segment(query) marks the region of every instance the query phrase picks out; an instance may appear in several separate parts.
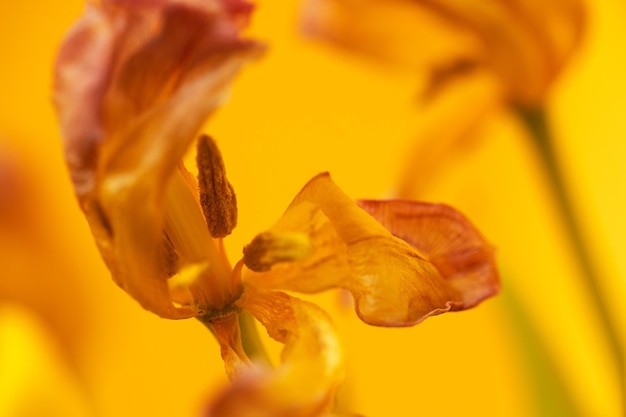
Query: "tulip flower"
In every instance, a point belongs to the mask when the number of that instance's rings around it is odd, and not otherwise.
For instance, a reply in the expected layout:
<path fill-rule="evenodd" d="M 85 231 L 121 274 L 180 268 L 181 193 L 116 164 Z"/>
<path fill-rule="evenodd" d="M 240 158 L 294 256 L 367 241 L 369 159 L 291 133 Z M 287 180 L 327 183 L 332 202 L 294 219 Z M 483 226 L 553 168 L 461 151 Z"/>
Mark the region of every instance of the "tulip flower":
<path fill-rule="evenodd" d="M 220 345 L 227 372 L 235 384 L 211 406 L 210 415 L 244 415 L 259 406 L 269 415 L 310 416 L 332 412 L 334 394 L 343 377 L 343 359 L 329 317 L 316 306 L 280 291 L 316 292 L 331 288 L 345 288 L 354 295 L 357 314 L 366 323 L 383 326 L 410 326 L 439 313 L 471 308 L 500 289 L 492 249 L 464 216 L 447 206 L 404 201 L 352 201 L 323 173 L 308 182 L 276 225 L 252 240 L 234 267 L 228 261 L 222 241 L 237 224 L 237 201 L 215 141 L 200 134 L 196 150 L 197 178 L 189 172 L 182 161 L 206 118 L 222 101 L 237 70 L 264 49 L 258 43 L 238 37 L 251 8 L 236 0 L 210 2 L 151 0 L 132 2 L 110 0 L 91 4 L 64 42 L 56 66 L 55 102 L 63 134 L 66 157 L 76 193 L 103 258 L 117 284 L 149 311 L 169 319 L 197 318 L 212 331 Z M 240 324 L 248 314 L 260 322 L 272 338 L 285 345 L 278 369 L 253 366 L 254 354 L 243 347 L 255 338 Z"/>

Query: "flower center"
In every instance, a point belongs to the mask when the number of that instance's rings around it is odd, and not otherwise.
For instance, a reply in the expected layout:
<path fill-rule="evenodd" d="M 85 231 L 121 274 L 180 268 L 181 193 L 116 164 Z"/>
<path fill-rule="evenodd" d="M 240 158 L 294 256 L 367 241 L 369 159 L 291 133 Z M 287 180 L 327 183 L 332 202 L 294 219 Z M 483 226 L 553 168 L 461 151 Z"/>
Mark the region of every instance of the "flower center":
<path fill-rule="evenodd" d="M 185 305 L 192 305 L 206 312 L 217 311 L 227 308 L 238 296 L 240 291 L 239 286 L 240 281 L 236 276 L 239 272 L 234 272 L 228 260 L 223 247 L 221 238 L 215 239 L 211 236 L 197 198 L 194 194 L 194 187 L 186 177 L 178 169 L 170 180 L 166 188 L 164 230 L 178 256 L 178 272 L 170 279 L 169 284 L 173 299 L 178 303 Z"/>

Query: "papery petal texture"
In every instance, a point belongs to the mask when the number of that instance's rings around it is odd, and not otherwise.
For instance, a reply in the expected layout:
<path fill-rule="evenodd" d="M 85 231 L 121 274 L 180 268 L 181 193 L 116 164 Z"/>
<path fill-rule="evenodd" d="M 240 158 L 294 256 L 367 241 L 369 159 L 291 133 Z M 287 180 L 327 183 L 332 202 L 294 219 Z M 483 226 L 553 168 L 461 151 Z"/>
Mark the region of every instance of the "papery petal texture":
<path fill-rule="evenodd" d="M 390 220 L 383 208 L 393 208 L 401 202 L 373 203 L 361 202 L 368 210 L 361 208 L 335 185 L 328 174 L 321 174 L 310 181 L 296 197 L 282 218 L 268 231 L 273 234 L 302 233 L 309 237 L 312 250 L 310 255 L 300 260 L 276 263 L 267 273 L 244 270 L 243 280 L 254 287 L 277 288 L 306 292 L 315 292 L 330 288 L 346 288 L 353 294 L 357 313 L 366 323 L 383 326 L 406 326 L 418 323 L 430 316 L 453 310 L 468 308 L 496 292 L 498 279 L 493 264 L 493 252 L 466 220 L 451 208 L 436 206 L 428 218 L 415 207 L 427 207 L 414 202 L 416 224 L 406 231 L 406 236 L 395 235 L 398 222 Z M 379 214 L 383 222 L 376 219 Z M 374 216 L 367 212 L 371 209 Z"/>
<path fill-rule="evenodd" d="M 334 328 L 329 317 L 315 305 L 300 300 L 283 293 L 250 289 L 245 292 L 237 304 L 248 311 L 265 327 L 272 338 L 285 345 L 281 355 L 281 364 L 275 369 L 265 368 L 260 366 L 243 373 L 212 403 L 207 414 L 211 417 L 305 417 L 324 416 L 329 414 L 337 387 L 343 379 L 342 355 Z"/>
<path fill-rule="evenodd" d="M 384 201 L 370 200 L 361 200 L 356 203 L 380 222 L 395 236 L 406 242 L 423 254 L 436 268 L 444 279 L 448 281 L 459 293 L 461 300 L 456 300 L 455 309 L 463 309 L 473 307 L 481 301 L 498 293 L 500 288 L 500 282 L 494 255 L 494 250 L 466 217 L 456 210 L 446 205 L 399 200 Z"/>
<path fill-rule="evenodd" d="M 167 267 L 164 263 L 163 206 L 164 190 L 181 159 L 209 114 L 224 100 L 230 83 L 239 68 L 259 53 L 262 47 L 252 41 L 239 39 L 239 27 L 249 10 L 235 6 L 238 2 L 206 1 L 117 1 L 90 2 L 84 15 L 71 30 L 60 51 L 56 66 L 54 97 L 64 139 L 67 159 L 77 195 L 103 256 L 117 283 L 148 309 L 164 317 L 175 318 L 189 317 L 198 313 L 191 308 L 177 309 L 172 305 L 167 286 Z"/>

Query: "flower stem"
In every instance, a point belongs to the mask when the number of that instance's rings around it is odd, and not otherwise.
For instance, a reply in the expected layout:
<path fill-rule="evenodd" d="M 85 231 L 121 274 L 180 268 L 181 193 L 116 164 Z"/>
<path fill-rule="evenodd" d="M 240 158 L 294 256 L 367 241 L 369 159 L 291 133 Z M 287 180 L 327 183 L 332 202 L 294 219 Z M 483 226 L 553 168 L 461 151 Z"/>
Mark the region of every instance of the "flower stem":
<path fill-rule="evenodd" d="M 514 288 L 509 285 L 505 287 L 502 293 L 497 299 L 506 313 L 511 325 L 515 328 L 516 345 L 531 367 L 526 365 L 525 370 L 533 382 L 531 389 L 535 400 L 536 407 L 532 415 L 536 417 L 551 417 L 556 416 L 583 417 L 582 411 L 578 408 L 565 376 L 559 370 L 554 361 L 554 357 L 536 330 L 529 314 Z M 505 272 L 503 276 L 511 276 Z"/>
<path fill-rule="evenodd" d="M 259 335 L 256 327 L 254 318 L 251 314 L 244 310 L 237 313 L 237 318 L 240 330 L 241 342 L 242 347 L 247 357 L 254 362 L 258 364 L 271 365 L 271 362 Z M 212 326 L 212 322 L 208 315 L 196 317 L 211 333 L 219 342 L 219 338 Z"/>
<path fill-rule="evenodd" d="M 572 247 L 575 257 L 578 261 L 582 277 L 588 293 L 596 308 L 600 325 L 605 335 L 618 369 L 619 387 L 622 399 L 622 412 L 626 414 L 626 382 L 624 372 L 624 358 L 616 323 L 608 308 L 609 303 L 605 298 L 600 282 L 600 275 L 594 267 L 587 244 L 575 215 L 571 199 L 567 191 L 563 175 L 558 163 L 552 137 L 544 108 L 519 108 L 519 114 L 531 134 L 537 152 L 542 162 L 558 208 Z"/>
<path fill-rule="evenodd" d="M 271 364 L 268 354 L 261 340 L 255 324 L 255 319 L 248 311 L 242 311 L 238 317 L 239 324 L 241 332 L 242 346 L 249 358 L 253 361 L 258 363 L 260 362 L 267 365 Z"/>

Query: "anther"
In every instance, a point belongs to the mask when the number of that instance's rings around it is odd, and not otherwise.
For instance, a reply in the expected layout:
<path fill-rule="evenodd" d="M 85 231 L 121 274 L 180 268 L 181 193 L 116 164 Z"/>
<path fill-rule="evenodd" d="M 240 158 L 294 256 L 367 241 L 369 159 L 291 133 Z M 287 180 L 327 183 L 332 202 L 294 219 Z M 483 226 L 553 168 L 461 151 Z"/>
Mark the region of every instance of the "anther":
<path fill-rule="evenodd" d="M 237 206 L 235 193 L 233 188 L 226 178 L 225 168 L 222 156 L 213 139 L 206 135 L 201 135 L 198 141 L 196 162 L 198 169 L 198 181 L 200 202 L 209 231 L 212 237 L 219 238 L 229 235 L 237 224 Z"/>
<path fill-rule="evenodd" d="M 303 259 L 311 253 L 312 249 L 310 241 L 306 235 L 301 233 L 290 233 L 276 234 L 269 232 L 265 232 L 256 236 L 251 243 L 244 247 L 243 251 L 244 257 L 243 256 L 244 263 L 248 268 L 256 272 L 262 272 L 270 270 L 275 263 L 295 261 Z"/>

